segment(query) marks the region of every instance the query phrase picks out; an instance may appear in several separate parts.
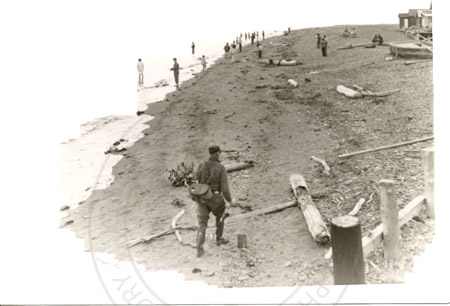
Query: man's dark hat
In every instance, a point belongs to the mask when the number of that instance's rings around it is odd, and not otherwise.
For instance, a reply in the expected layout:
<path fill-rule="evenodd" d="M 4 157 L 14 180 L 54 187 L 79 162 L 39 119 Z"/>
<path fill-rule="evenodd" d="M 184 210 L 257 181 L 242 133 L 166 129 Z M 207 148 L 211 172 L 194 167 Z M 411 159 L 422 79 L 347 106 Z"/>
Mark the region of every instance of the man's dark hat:
<path fill-rule="evenodd" d="M 210 154 L 216 153 L 217 152 L 221 152 L 221 150 L 219 146 L 217 145 L 212 145 L 214 146 L 210 146 L 208 149 Z"/>

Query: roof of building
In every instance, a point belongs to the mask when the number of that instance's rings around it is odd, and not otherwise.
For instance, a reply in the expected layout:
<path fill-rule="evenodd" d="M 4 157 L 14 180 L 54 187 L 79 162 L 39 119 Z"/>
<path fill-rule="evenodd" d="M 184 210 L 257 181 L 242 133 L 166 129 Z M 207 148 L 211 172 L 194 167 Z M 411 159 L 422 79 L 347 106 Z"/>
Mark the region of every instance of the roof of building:
<path fill-rule="evenodd" d="M 416 17 L 420 16 L 421 17 L 423 13 L 432 15 L 432 10 L 428 9 L 410 9 L 408 13 L 410 17 Z"/>

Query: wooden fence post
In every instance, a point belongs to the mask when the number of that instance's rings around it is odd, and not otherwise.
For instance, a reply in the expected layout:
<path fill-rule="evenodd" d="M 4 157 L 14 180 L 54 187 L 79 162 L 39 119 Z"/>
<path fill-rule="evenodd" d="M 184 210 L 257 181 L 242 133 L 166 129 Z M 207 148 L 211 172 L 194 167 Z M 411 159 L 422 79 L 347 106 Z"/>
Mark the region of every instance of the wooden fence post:
<path fill-rule="evenodd" d="M 362 247 L 361 228 L 359 219 L 352 216 L 344 215 L 332 219 L 331 226 L 331 233 L 332 251 L 333 265 L 334 285 L 355 284 L 365 284 L 365 272 L 363 251 Z"/>
<path fill-rule="evenodd" d="M 379 180 L 380 188 L 381 210 L 382 224 L 383 222 L 383 239 L 384 257 L 389 260 L 394 259 L 398 259 L 400 256 L 399 242 L 400 232 L 397 199 L 395 184 L 394 180 Z"/>
<path fill-rule="evenodd" d="M 423 162 L 424 170 L 425 192 L 427 212 L 428 216 L 433 219 L 435 218 L 434 195 L 434 147 L 430 147 L 422 150 Z"/>

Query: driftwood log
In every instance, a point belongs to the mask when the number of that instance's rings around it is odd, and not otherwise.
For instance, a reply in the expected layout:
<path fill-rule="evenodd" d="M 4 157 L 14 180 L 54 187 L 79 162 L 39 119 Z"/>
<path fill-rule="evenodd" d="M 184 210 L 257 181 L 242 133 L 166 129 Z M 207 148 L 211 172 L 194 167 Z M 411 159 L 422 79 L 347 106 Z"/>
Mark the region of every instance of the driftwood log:
<path fill-rule="evenodd" d="M 352 211 L 349 213 L 347 214 L 350 216 L 355 216 L 359 211 L 362 206 L 365 202 L 365 199 L 363 198 L 361 198 L 356 204 Z"/>
<path fill-rule="evenodd" d="M 346 158 L 357 155 L 384 150 L 388 149 L 393 148 L 404 146 L 421 142 L 429 141 L 434 139 L 434 137 L 425 137 L 427 138 L 423 138 L 411 141 L 404 142 L 386 146 L 376 148 L 372 149 L 364 150 L 351 153 L 343 154 L 337 156 L 340 158 Z"/>
<path fill-rule="evenodd" d="M 245 161 L 243 162 L 238 162 L 226 165 L 225 166 L 226 171 L 229 172 L 246 169 L 246 168 L 253 167 L 254 163 L 253 161 Z"/>
<path fill-rule="evenodd" d="M 339 93 L 341 93 L 350 98 L 362 98 L 363 96 L 363 94 L 359 92 L 341 85 L 338 85 L 336 89 Z"/>
<path fill-rule="evenodd" d="M 400 91 L 400 89 L 396 90 L 388 91 L 383 92 L 373 93 L 369 91 L 363 91 L 361 92 L 363 96 L 374 97 L 384 97 L 395 93 Z"/>
<path fill-rule="evenodd" d="M 320 213 L 314 203 L 310 195 L 308 190 L 304 179 L 301 175 L 297 174 L 292 174 L 289 179 L 292 188 L 294 192 L 297 203 L 303 213 L 308 226 L 308 228 L 314 240 L 315 241 L 320 244 L 327 244 L 330 240 L 330 234 L 324 222 Z"/>
<path fill-rule="evenodd" d="M 184 215 L 185 211 L 183 208 L 172 220 L 172 224 L 171 222 L 172 229 L 176 230 L 175 231 L 175 234 L 179 242 L 183 244 L 183 241 L 179 232 L 176 228 L 177 228 L 176 222 Z"/>
<path fill-rule="evenodd" d="M 320 164 L 324 167 L 324 172 L 326 175 L 330 175 L 330 172 L 331 170 L 327 163 L 323 160 L 315 157 L 313 156 L 311 156 L 311 160 L 312 160 Z"/>

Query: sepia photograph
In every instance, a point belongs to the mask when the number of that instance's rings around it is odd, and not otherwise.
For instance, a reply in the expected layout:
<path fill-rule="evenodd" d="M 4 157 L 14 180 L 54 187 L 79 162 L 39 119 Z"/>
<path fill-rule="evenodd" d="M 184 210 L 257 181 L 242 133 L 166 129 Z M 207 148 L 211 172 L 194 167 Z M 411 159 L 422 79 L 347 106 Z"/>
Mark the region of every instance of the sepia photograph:
<path fill-rule="evenodd" d="M 233 1 L 150 1 L 8 2 L 1 4 L 10 52 L 4 55 L 4 122 L 5 200 L 2 208 L 0 304 L 254 305 L 450 303 L 446 289 L 448 210 L 445 197 L 447 178 L 447 58 L 445 1 L 351 1 Z"/>

